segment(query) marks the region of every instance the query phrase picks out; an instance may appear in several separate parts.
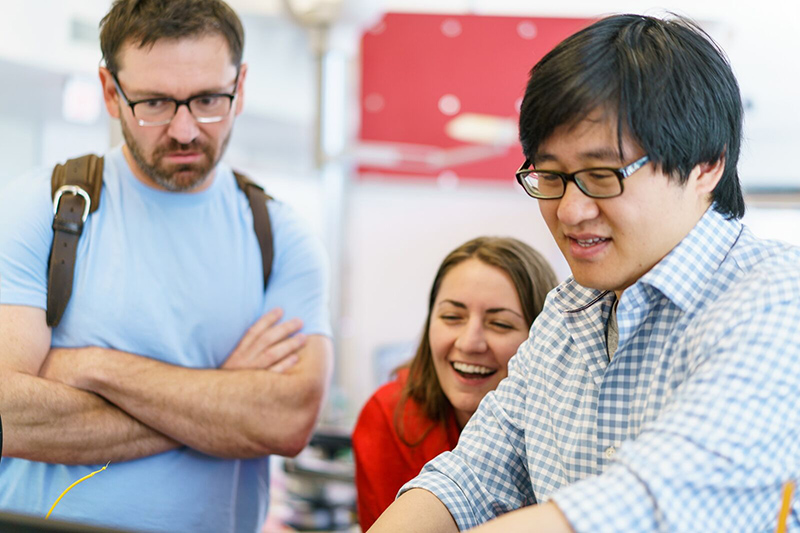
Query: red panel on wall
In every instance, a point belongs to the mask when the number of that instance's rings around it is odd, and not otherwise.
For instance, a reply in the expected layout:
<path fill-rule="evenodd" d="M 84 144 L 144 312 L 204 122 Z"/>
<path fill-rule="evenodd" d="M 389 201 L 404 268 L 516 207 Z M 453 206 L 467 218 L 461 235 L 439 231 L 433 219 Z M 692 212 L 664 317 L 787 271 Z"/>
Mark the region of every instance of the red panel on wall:
<path fill-rule="evenodd" d="M 521 149 L 515 137 L 519 106 L 531 67 L 560 41 L 591 23 L 590 19 L 402 14 L 389 14 L 363 37 L 362 85 L 361 90 L 360 174 L 363 179 L 454 176 L 463 179 L 513 180 L 513 173 L 522 161 Z"/>

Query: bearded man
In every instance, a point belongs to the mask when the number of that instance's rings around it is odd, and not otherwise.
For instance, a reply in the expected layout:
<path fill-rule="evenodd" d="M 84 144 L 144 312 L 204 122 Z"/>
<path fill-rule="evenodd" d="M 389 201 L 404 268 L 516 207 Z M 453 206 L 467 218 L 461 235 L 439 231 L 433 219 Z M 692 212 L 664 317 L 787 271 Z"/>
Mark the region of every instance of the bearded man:
<path fill-rule="evenodd" d="M 0 510 L 43 516 L 65 487 L 111 460 L 108 470 L 75 488 L 54 512 L 54 518 L 146 531 L 181 532 L 255 532 L 261 529 L 268 506 L 269 454 L 295 455 L 305 446 L 320 412 L 332 366 L 325 255 L 320 244 L 287 206 L 265 198 L 272 234 L 273 261 L 266 288 L 260 246 L 254 228 L 254 211 L 227 164 L 221 161 L 235 121 L 243 109 L 247 66 L 242 61 L 244 34 L 239 17 L 221 0 L 116 0 L 101 23 L 101 43 L 105 64 L 98 70 L 107 110 L 121 124 L 125 142 L 104 155 L 101 204 L 86 220 L 77 248 L 71 300 L 56 327 L 46 321 L 49 260 L 54 235 L 50 175 L 10 183 L 0 194 L 0 409 L 4 426 L 4 458 L 0 476 Z"/>

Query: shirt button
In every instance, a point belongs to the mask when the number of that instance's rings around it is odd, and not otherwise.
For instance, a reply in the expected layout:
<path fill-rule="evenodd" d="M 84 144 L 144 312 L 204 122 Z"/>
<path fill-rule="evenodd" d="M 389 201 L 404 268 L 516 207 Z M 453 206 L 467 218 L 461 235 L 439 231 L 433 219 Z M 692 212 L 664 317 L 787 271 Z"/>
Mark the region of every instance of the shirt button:
<path fill-rule="evenodd" d="M 609 460 L 613 459 L 616 453 L 616 450 L 614 446 L 607 447 L 604 453 L 605 457 Z"/>

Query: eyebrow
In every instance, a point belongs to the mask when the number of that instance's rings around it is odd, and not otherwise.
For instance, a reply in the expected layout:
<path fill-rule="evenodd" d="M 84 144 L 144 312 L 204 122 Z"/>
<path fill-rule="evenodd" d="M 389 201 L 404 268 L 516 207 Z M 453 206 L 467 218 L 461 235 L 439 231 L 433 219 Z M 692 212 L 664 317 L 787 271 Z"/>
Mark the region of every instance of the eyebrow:
<path fill-rule="evenodd" d="M 524 318 L 521 314 L 511 309 L 507 308 L 500 307 L 498 308 L 491 308 L 486 310 L 486 314 L 490 314 L 504 312 L 509 312 L 520 317 L 520 318 Z M 466 309 L 466 305 L 460 302 L 454 300 L 446 299 L 439 303 L 440 307 L 443 304 L 448 303 L 452 305 L 461 309 Z"/>
<path fill-rule="evenodd" d="M 124 92 L 132 100 L 144 100 L 166 98 L 178 99 L 169 94 L 158 91 L 129 89 Z M 208 89 L 204 89 L 189 96 L 188 98 L 192 98 L 197 96 L 213 94 L 232 94 L 225 91 L 231 84 L 235 85 L 231 91 L 235 91 L 238 83 L 239 73 L 238 72 L 233 81 L 224 86 Z M 117 78 L 117 83 L 121 84 Z"/>
<path fill-rule="evenodd" d="M 166 93 L 155 91 L 143 91 L 131 90 L 125 93 L 133 100 L 144 100 L 168 98 L 179 100 L 178 98 Z M 214 94 L 229 94 L 231 93 L 226 93 L 224 88 L 217 88 L 213 89 L 207 89 L 192 94 L 188 98 L 205 95 Z"/>

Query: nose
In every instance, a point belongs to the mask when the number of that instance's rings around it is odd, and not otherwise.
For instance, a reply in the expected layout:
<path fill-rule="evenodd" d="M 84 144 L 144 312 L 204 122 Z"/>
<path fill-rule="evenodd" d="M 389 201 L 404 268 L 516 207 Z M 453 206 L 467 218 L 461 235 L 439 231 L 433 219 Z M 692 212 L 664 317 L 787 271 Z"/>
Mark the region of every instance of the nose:
<path fill-rule="evenodd" d="M 583 222 L 594 219 L 598 216 L 599 212 L 598 206 L 596 201 L 582 192 L 575 183 L 571 182 L 567 184 L 564 195 L 559 201 L 557 212 L 558 221 L 567 226 L 578 226 Z"/>
<path fill-rule="evenodd" d="M 169 125 L 168 134 L 180 144 L 189 144 L 199 135 L 199 129 L 196 120 L 189 110 L 188 105 L 182 105 L 178 107 L 175 115 Z"/>
<path fill-rule="evenodd" d="M 464 353 L 484 353 L 488 348 L 488 346 L 482 321 L 478 319 L 470 319 L 467 323 L 456 339 L 455 346 L 458 350 Z"/>

